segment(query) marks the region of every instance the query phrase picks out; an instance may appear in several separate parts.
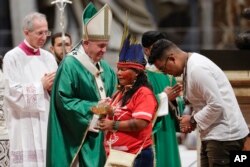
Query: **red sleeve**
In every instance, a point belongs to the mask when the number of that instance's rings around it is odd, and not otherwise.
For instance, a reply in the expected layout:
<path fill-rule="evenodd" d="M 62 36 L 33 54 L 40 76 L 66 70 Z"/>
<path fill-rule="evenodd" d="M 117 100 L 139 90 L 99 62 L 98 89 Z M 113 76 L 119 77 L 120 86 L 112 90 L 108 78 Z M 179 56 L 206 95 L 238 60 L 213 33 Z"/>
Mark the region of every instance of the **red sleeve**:
<path fill-rule="evenodd" d="M 152 91 L 146 87 L 143 87 L 139 89 L 132 98 L 131 101 L 133 105 L 132 112 L 132 117 L 134 118 L 143 119 L 149 121 L 153 120 L 155 113 L 157 109 L 157 102 L 155 97 Z"/>

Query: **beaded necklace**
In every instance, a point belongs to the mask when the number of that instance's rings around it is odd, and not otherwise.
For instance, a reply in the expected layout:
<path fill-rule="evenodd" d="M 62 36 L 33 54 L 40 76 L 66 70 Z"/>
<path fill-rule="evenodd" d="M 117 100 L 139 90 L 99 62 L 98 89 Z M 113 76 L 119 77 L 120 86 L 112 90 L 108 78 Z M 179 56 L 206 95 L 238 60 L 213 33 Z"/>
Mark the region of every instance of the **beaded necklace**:
<path fill-rule="evenodd" d="M 191 53 L 187 53 L 187 57 L 185 63 L 183 75 L 183 95 L 184 101 L 186 105 L 190 104 L 190 103 L 187 99 L 187 64 L 188 60 L 191 55 Z"/>

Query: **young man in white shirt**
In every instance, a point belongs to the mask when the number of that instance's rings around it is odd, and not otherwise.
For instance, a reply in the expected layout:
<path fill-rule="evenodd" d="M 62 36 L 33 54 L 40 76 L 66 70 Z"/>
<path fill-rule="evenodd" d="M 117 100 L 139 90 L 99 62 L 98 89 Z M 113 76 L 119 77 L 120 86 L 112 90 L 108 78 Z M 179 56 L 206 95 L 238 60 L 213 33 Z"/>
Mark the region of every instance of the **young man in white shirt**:
<path fill-rule="evenodd" d="M 229 151 L 235 150 L 242 150 L 245 138 L 248 134 L 249 130 L 242 114 L 231 85 L 225 74 L 217 65 L 207 58 L 197 53 L 188 53 L 182 50 L 172 42 L 165 39 L 156 42 L 153 46 L 149 59 L 149 63 L 154 65 L 164 73 L 176 76 L 183 74 L 183 81 L 184 97 L 189 105 L 192 105 L 193 111 L 192 115 L 186 115 L 181 118 L 181 131 L 185 133 L 191 132 L 197 126 L 200 132 L 202 144 L 201 149 L 201 167 L 212 166 L 229 166 Z"/>

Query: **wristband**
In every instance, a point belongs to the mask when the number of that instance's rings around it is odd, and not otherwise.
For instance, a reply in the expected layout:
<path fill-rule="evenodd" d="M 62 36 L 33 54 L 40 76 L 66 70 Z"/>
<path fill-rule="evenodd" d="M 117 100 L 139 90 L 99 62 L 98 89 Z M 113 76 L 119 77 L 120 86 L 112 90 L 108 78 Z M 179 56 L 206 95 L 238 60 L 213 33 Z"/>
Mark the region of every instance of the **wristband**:
<path fill-rule="evenodd" d="M 119 123 L 119 121 L 114 121 L 113 126 L 113 130 L 118 130 L 119 126 L 120 121 Z"/>
<path fill-rule="evenodd" d="M 190 122 L 193 126 L 194 124 L 195 126 L 196 122 L 194 118 L 194 116 L 193 114 L 190 118 Z"/>

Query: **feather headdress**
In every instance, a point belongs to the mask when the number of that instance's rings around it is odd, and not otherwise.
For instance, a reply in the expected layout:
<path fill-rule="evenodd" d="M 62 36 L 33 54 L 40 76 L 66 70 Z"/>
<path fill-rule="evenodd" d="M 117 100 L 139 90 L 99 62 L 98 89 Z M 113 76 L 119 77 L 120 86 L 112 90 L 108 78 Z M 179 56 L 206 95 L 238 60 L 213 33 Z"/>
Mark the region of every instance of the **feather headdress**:
<path fill-rule="evenodd" d="M 126 21 L 122 38 L 121 46 L 119 56 L 119 61 L 117 65 L 118 68 L 126 67 L 127 68 L 133 68 L 141 70 L 143 70 L 145 69 L 146 61 L 144 57 L 143 49 L 141 45 L 136 39 L 136 38 L 129 34 L 128 26 Z"/>

